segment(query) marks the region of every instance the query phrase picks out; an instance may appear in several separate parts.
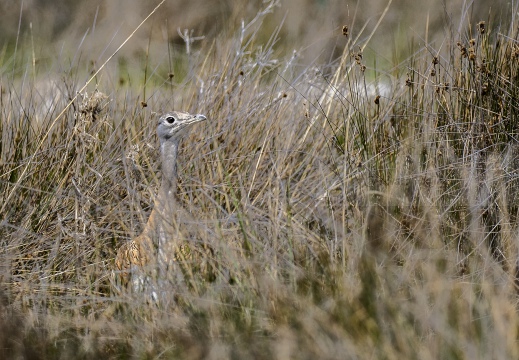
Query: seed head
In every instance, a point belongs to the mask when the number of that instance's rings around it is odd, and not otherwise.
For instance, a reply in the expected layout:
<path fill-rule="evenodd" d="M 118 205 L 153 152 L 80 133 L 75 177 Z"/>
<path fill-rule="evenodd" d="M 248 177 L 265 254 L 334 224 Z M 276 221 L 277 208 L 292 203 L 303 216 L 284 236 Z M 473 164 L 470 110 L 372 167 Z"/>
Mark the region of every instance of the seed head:
<path fill-rule="evenodd" d="M 466 46 L 462 44 L 462 43 L 458 41 L 457 44 L 458 48 L 460 49 L 461 55 L 464 58 L 466 58 L 468 55 Z"/>
<path fill-rule="evenodd" d="M 342 28 L 342 33 L 346 38 L 349 34 L 349 30 L 348 25 L 344 25 Z"/>
<path fill-rule="evenodd" d="M 412 85 L 412 82 L 409 76 L 409 72 L 407 75 L 407 80 L 406 78 L 405 85 L 409 87 L 413 86 Z"/>
<path fill-rule="evenodd" d="M 485 21 L 480 21 L 477 25 L 478 30 L 480 34 L 484 34 L 486 29 L 485 28 Z"/>

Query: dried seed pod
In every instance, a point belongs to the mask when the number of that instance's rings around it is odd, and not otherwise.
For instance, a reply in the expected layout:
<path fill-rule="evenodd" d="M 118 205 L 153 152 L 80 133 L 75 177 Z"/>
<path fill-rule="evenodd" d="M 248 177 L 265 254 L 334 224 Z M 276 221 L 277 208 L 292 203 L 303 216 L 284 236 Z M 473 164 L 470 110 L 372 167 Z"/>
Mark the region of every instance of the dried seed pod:
<path fill-rule="evenodd" d="M 480 21 L 477 25 L 478 30 L 480 34 L 484 34 L 486 30 L 485 27 L 485 21 Z"/>
<path fill-rule="evenodd" d="M 361 63 L 362 57 L 362 53 L 354 53 L 354 58 L 357 64 L 360 65 Z"/>
<path fill-rule="evenodd" d="M 349 30 L 348 25 L 344 25 L 342 28 L 342 33 L 346 38 L 349 34 Z"/>
<path fill-rule="evenodd" d="M 457 44 L 458 48 L 460 49 L 461 55 L 464 58 L 466 58 L 468 55 L 466 46 L 462 44 L 462 43 L 458 41 Z"/>
<path fill-rule="evenodd" d="M 413 86 L 412 85 L 412 82 L 409 76 L 409 74 L 407 74 L 407 78 L 405 82 L 405 85 L 409 87 Z"/>

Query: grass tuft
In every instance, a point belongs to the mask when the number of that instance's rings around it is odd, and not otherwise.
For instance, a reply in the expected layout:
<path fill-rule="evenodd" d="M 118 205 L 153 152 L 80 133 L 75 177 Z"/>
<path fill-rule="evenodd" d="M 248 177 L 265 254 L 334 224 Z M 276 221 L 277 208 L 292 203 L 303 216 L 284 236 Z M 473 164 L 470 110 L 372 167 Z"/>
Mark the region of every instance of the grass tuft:
<path fill-rule="evenodd" d="M 303 61 L 304 51 L 286 52 L 282 24 L 268 25 L 280 4 L 269 0 L 257 14 L 211 38 L 178 29 L 185 44 L 179 48 L 148 38 L 146 52 L 97 63 L 83 57 L 82 42 L 71 57 L 55 56 L 53 70 L 38 75 L 34 49 L 17 42 L 16 52 L 5 48 L 0 59 L 0 290 L 0 357 L 7 358 L 361 358 L 515 358 L 519 357 L 517 301 L 517 223 L 519 147 L 518 25 L 515 17 L 473 21 L 462 16 L 458 33 L 446 23 L 444 43 L 411 43 L 408 57 L 382 69 L 371 46 L 392 5 L 390 1 L 380 13 L 375 29 L 349 22 L 336 28 L 343 45 L 327 63 Z M 212 248 L 192 260 L 184 259 L 174 273 L 175 291 L 157 306 L 142 294 L 114 290 L 110 280 L 116 249 L 142 230 L 156 196 L 161 174 L 155 133 L 156 113 L 173 109 L 205 114 L 208 119 L 183 141 L 179 156 L 179 202 L 186 211 L 181 222 L 199 234 L 194 240 L 179 230 L 178 239 L 192 242 L 192 251 L 204 244 Z"/>

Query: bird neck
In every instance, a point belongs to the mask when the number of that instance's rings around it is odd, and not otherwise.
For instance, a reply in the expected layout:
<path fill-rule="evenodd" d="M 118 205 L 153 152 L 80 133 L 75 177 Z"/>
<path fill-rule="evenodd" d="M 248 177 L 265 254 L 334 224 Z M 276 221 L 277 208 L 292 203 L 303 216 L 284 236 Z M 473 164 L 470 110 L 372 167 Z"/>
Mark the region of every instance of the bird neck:
<path fill-rule="evenodd" d="M 174 195 L 176 191 L 177 181 L 177 156 L 179 144 L 178 141 L 170 141 L 162 141 L 161 144 L 162 168 L 162 181 L 158 196 L 162 203 L 161 207 L 166 207 L 174 201 Z"/>

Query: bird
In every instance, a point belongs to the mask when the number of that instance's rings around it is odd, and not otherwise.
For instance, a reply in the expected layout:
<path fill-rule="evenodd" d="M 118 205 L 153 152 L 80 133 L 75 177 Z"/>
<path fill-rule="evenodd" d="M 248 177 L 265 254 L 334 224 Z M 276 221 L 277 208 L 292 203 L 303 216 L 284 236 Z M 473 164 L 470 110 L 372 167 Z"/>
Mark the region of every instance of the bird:
<path fill-rule="evenodd" d="M 175 230 L 173 225 L 177 204 L 175 198 L 177 183 L 177 157 L 180 141 L 189 131 L 194 124 L 207 120 L 206 116 L 199 114 L 194 115 L 186 112 L 172 111 L 164 114 L 158 119 L 157 132 L 160 144 L 162 179 L 158 194 L 154 202 L 154 207 L 141 234 L 133 239 L 122 244 L 118 250 L 115 260 L 115 268 L 118 274 L 118 283 L 126 288 L 130 281 L 134 291 L 142 291 L 149 276 L 146 275 L 145 267 L 159 279 L 166 280 L 169 265 L 180 258 L 184 259 L 190 255 L 189 247 L 184 244 L 177 244 L 173 236 Z"/>

